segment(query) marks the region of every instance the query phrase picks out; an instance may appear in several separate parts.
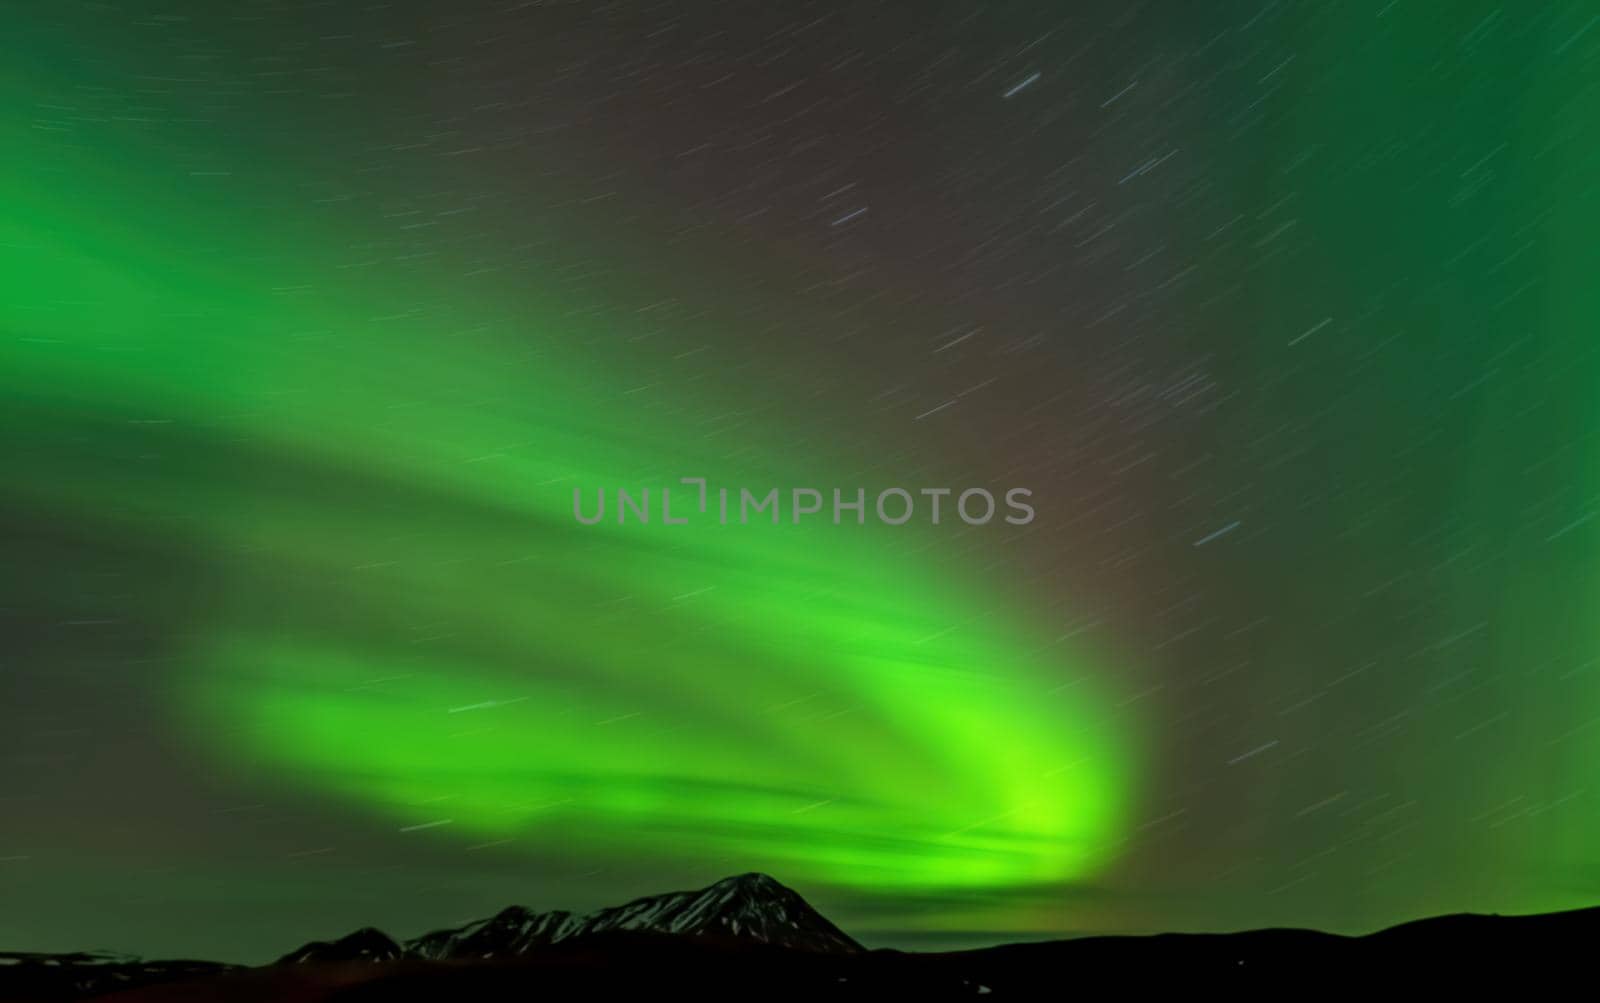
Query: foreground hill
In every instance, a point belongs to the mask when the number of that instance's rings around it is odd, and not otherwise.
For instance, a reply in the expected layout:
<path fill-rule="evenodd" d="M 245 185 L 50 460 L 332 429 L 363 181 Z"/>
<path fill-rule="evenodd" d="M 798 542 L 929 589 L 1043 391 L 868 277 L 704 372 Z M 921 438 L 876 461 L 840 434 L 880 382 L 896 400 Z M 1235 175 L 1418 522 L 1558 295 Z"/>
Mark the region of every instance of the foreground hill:
<path fill-rule="evenodd" d="M 370 927 L 336 940 L 310 943 L 270 965 L 250 969 L 193 961 L 153 962 L 108 955 L 0 955 L 0 999 L 78 999 L 92 996 L 122 1003 L 180 1003 L 217 1000 L 350 1001 L 448 1000 L 509 1001 L 625 992 L 691 998 L 944 998 L 974 995 L 1029 996 L 1095 988 L 1254 988 L 1293 991 L 1411 977 L 1437 984 L 1480 984 L 1487 976 L 1587 976 L 1590 947 L 1600 932 L 1600 909 L 1520 917 L 1457 915 L 1417 921 L 1358 938 L 1298 930 L 1087 938 L 938 953 L 867 951 L 810 907 L 799 895 L 765 875 L 741 875 L 695 891 L 652 896 L 585 915 L 508 908 L 496 917 L 400 943 Z"/>

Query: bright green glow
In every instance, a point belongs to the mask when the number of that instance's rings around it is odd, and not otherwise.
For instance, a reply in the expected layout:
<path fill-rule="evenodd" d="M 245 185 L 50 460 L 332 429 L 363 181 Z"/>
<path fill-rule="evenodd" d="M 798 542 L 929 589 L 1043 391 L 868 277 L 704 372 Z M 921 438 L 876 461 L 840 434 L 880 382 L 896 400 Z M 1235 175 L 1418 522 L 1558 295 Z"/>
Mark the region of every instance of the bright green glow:
<path fill-rule="evenodd" d="M 17 919 L 0 943 L 56 951 L 96 944 L 162 952 L 287 949 L 344 894 L 343 924 L 424 925 L 504 904 L 589 905 L 750 866 L 780 871 L 861 936 L 929 925 L 984 934 L 1309 926 L 1355 933 L 1441 911 L 1541 911 L 1593 904 L 1600 814 L 1595 642 L 1600 356 L 1597 46 L 1593 4 L 1247 4 L 1087 5 L 1070 26 L 1043 0 L 917 23 L 831 18 L 784 59 L 858 49 L 876 85 L 796 65 L 796 147 L 776 103 L 701 113 L 698 67 L 790 43 L 736 16 L 678 71 L 629 46 L 587 60 L 531 6 L 506 30 L 478 30 L 474 5 L 209 4 L 15 3 L 0 61 L 0 480 L 5 758 L 16 781 L 0 814 L 0 895 Z M 834 306 L 853 312 L 863 379 L 897 384 L 893 352 L 950 309 L 988 327 L 945 361 L 1008 329 L 1059 343 L 996 360 L 994 386 L 941 416 L 992 431 L 1007 415 L 983 397 L 1003 391 L 1040 418 L 1039 442 L 996 447 L 997 466 L 1069 444 L 1086 462 L 1053 478 L 1109 493 L 1041 529 L 1036 566 L 1103 578 L 1047 585 L 1042 611 L 1081 588 L 1124 656 L 1047 645 L 1061 630 L 978 569 L 1021 563 L 945 533 L 575 527 L 569 486 L 645 487 L 697 472 L 722 483 L 844 485 L 909 477 L 891 459 L 916 436 L 892 409 L 858 420 L 862 442 L 828 443 L 778 403 L 840 374 L 837 355 L 798 367 L 790 394 L 725 383 L 780 372 L 773 325 L 805 346 Z M 866 151 L 908 218 L 875 201 L 859 259 L 782 208 L 818 163 Z M 1107 380 L 1151 387 L 1202 370 L 1217 387 L 1145 422 L 1098 396 Z M 667 239 L 680 211 L 714 189 L 778 202 L 749 229 L 724 230 L 697 207 L 690 240 Z M 591 99 L 668 111 L 634 156 Z M 1087 881 L 928 895 L 986 869 L 1021 882 L 1030 869 Z M 1160 724 L 1148 772 L 1113 722 L 1124 705 Z M 775 141 L 701 167 L 674 154 L 742 133 Z M 1019 54 L 1044 76 L 1012 101 L 999 96 L 1005 61 Z M 642 43 L 673 59 L 693 20 Z M 514 818 L 499 794 L 525 786 L 536 813 Z M 460 886 L 449 906 L 412 892 L 422 881 Z M 1048 426 L 1079 414 L 1094 421 L 1088 438 Z M 821 289 L 786 298 L 797 264 Z M 1191 542 L 1238 518 L 1240 531 L 1202 548 Z M 259 802 L 270 819 L 209 812 Z M 821 875 L 870 893 L 830 896 Z M 1080 59 L 1086 30 L 1109 57 Z M 349 902 L 363 879 L 380 906 Z"/>
<path fill-rule="evenodd" d="M 473 297 L 436 296 L 394 265 L 368 276 L 319 251 L 301 258 L 289 223 L 233 234 L 205 211 L 174 221 L 128 201 L 111 220 L 73 203 L 71 190 L 101 190 L 101 169 L 85 161 L 63 177 L 19 171 L 7 178 L 8 200 L 31 208 L 5 222 L 11 339 L 0 356 L 14 402 L 65 442 L 94 445 L 36 452 L 14 490 L 32 506 L 201 554 L 209 584 L 202 614 L 182 617 L 173 701 L 204 754 L 230 761 L 246 778 L 279 779 L 368 808 L 404 828 L 446 821 L 416 838 L 511 844 L 574 862 L 654 858 L 772 869 L 791 879 L 904 889 L 1021 884 L 1081 877 L 1105 862 L 1122 834 L 1131 778 L 1125 740 L 1080 655 L 1042 643 L 959 565 L 936 563 L 953 527 L 578 525 L 571 517 L 571 487 L 655 488 L 695 474 L 721 485 L 855 487 L 838 459 L 787 455 L 778 419 L 710 442 L 714 390 L 630 395 L 638 376 L 586 366 L 580 345 L 623 333 L 585 330 L 551 306 L 510 318 Z M 171 616 L 186 579 L 152 574 L 138 600 L 152 616 Z M 537 298 L 537 288 L 494 291 L 504 311 Z"/>
<path fill-rule="evenodd" d="M 201 691 L 209 709 L 245 723 L 244 750 L 290 766 L 314 782 L 371 802 L 411 825 L 444 818 L 483 837 L 518 837 L 549 849 L 593 853 L 683 853 L 759 860 L 789 873 L 859 885 L 984 885 L 1076 875 L 1103 859 L 1117 819 L 1119 791 L 1108 787 L 1107 739 L 1068 707 L 1048 708 L 1013 678 L 988 678 L 959 668 L 981 651 L 953 644 L 903 664 L 913 641 L 855 654 L 819 654 L 816 668 L 759 662 L 757 637 L 747 658 L 732 660 L 696 645 L 653 658 L 645 648 L 656 623 L 638 630 L 638 659 L 595 680 L 528 678 L 396 653 L 355 656 L 246 638 L 218 651 L 209 664 L 228 667 L 214 686 Z"/>

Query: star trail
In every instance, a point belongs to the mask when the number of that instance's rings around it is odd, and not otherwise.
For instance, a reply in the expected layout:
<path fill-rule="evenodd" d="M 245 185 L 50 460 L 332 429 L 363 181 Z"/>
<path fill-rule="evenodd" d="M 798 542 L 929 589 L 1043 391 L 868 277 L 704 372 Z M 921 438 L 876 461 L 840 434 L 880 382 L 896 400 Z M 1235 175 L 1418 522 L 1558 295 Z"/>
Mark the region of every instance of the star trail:
<path fill-rule="evenodd" d="M 59 2 L 8 10 L 0 123 L 0 407 L 7 465 L 1 486 L 0 947 L 265 959 L 312 935 L 377 923 L 403 936 L 518 904 L 579 910 L 754 870 L 777 875 L 869 946 L 960 946 L 1083 933 L 1294 925 L 1354 933 L 1432 913 L 1590 906 L 1600 891 L 1595 841 L 1597 448 L 1600 33 L 1585 3 L 783 3 Z M 718 488 L 781 497 L 782 517 L 716 518 Z M 645 499 L 651 519 L 619 519 L 620 492 Z M 993 518 L 966 518 L 973 488 L 987 489 Z M 802 489 L 816 493 L 820 516 L 791 519 Z"/>

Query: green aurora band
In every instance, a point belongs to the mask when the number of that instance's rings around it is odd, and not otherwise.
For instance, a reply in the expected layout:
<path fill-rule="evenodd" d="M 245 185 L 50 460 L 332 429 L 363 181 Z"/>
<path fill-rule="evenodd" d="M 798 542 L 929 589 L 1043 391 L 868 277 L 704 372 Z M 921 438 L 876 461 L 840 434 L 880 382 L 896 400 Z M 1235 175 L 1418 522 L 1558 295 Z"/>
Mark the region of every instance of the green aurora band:
<path fill-rule="evenodd" d="M 0 63 L 0 427 L 4 434 L 5 757 L 16 799 L 0 801 L 0 947 L 252 957 L 368 921 L 402 935 L 508 904 L 582 908 L 747 869 L 771 870 L 871 944 L 972 943 L 1077 932 L 1308 926 L 1353 933 L 1434 913 L 1568 909 L 1600 900 L 1596 602 L 1600 545 L 1599 21 L 1586 3 L 1003 4 L 897 15 L 867 3 L 818 24 L 779 5 L 603 5 L 57 2 L 11 17 Z M 1036 527 L 577 524 L 571 489 L 675 489 L 685 476 L 733 487 L 967 487 L 974 470 L 1040 491 Z M 856 179 L 872 212 L 837 230 L 816 199 Z M 910 417 L 991 376 L 994 385 L 925 424 Z M 938 332 L 971 322 L 986 333 L 933 357 Z"/>
<path fill-rule="evenodd" d="M 249 776 L 273 773 L 451 841 L 504 841 L 586 865 L 643 856 L 773 870 L 789 879 L 864 890 L 990 888 L 1083 878 L 1108 860 L 1124 829 L 1133 780 L 1129 739 L 1084 654 L 1053 645 L 984 598 L 981 578 L 917 556 L 950 527 L 805 523 L 577 524 L 571 488 L 659 488 L 696 474 L 716 485 L 854 485 L 842 460 L 795 464 L 783 452 L 786 429 L 737 429 L 745 452 L 708 446 L 709 399 L 660 403 L 579 359 L 580 323 L 550 305 L 527 315 L 527 291 L 497 313 L 461 291 L 417 293 L 412 277 L 366 276 L 299 251 L 332 243 L 309 226 L 238 230 L 223 213 L 163 214 L 154 176 L 135 195 L 128 163 L 105 167 L 101 149 L 64 162 L 58 149 L 12 131 L 49 170 L 8 173 L 6 203 L 29 208 L 2 224 L 10 278 L 3 358 L 11 405 L 51 437 L 12 488 L 29 504 L 116 536 L 205 553 L 206 613 L 183 623 L 170 699 L 203 751 Z M 190 582 L 154 577 L 139 601 L 157 617 Z M 412 285 L 405 310 L 374 288 Z M 114 192 L 114 213 L 83 195 Z"/>

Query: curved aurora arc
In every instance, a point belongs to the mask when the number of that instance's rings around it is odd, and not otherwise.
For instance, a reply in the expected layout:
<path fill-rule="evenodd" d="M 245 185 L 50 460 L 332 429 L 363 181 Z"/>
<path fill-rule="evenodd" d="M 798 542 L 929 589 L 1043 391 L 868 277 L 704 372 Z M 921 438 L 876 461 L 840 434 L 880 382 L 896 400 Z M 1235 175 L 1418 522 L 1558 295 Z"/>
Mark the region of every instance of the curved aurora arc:
<path fill-rule="evenodd" d="M 421 643 L 366 634 L 354 644 L 305 608 L 290 631 L 224 630 L 210 637 L 185 696 L 222 751 L 267 764 L 386 812 L 402 825 L 437 825 L 442 838 L 513 839 L 578 858 L 679 851 L 857 887 L 990 885 L 1075 878 L 1103 862 L 1118 831 L 1126 786 L 1122 749 L 1085 684 L 1065 691 L 1022 651 L 1013 625 L 969 624 L 982 608 L 908 558 L 889 532 L 818 525 L 578 526 L 569 513 L 571 470 L 593 484 L 632 484 L 634 471 L 661 467 L 654 444 L 625 444 L 596 457 L 589 438 L 576 433 L 546 438 L 477 483 L 455 485 L 448 533 L 432 541 L 406 517 L 353 536 L 358 515 L 327 525 L 325 511 L 254 515 L 253 533 L 280 531 L 312 580 L 349 567 L 363 602 L 447 636 Z M 417 467 L 395 480 L 439 484 L 449 473 Z M 400 541 L 393 565 L 371 546 L 373 534 Z M 458 560 L 455 585 L 430 579 Z M 478 506 L 491 515 L 486 526 L 473 525 Z M 505 437 L 528 430 L 510 418 Z"/>
<path fill-rule="evenodd" d="M 36 451 L 12 490 L 29 504 L 197 558 L 208 583 L 203 612 L 173 626 L 172 704 L 204 754 L 250 778 L 283 782 L 366 808 L 421 838 L 524 847 L 585 862 L 661 857 L 870 891 L 995 887 L 1081 879 L 1108 862 L 1123 832 L 1133 779 L 1129 744 L 1093 665 L 995 606 L 970 568 L 937 563 L 933 536 L 953 527 L 578 525 L 571 516 L 571 486 L 659 487 L 691 474 L 725 485 L 855 486 L 838 461 L 789 461 L 780 427 L 738 429 L 748 451 L 708 447 L 709 401 L 628 397 L 629 386 L 573 357 L 579 326 L 546 307 L 532 324 L 484 309 L 466 321 L 458 298 L 411 289 L 407 309 L 393 311 L 373 280 L 302 261 L 320 279 L 309 292 L 260 248 L 297 239 L 291 227 L 222 248 L 203 214 L 161 223 L 209 254 L 172 250 L 148 266 L 157 205 L 102 219 L 68 196 L 58 177 L 13 179 L 34 209 L 4 227 L 28 294 L 5 318 L 28 333 L 4 347 L 14 402 L 31 418 L 89 431 L 97 449 Z M 189 583 L 154 572 L 134 602 L 159 612 Z M 108 180 L 86 159 L 67 180 L 91 190 Z"/>

